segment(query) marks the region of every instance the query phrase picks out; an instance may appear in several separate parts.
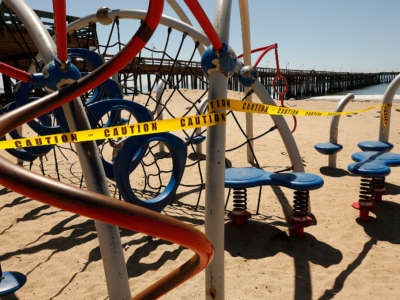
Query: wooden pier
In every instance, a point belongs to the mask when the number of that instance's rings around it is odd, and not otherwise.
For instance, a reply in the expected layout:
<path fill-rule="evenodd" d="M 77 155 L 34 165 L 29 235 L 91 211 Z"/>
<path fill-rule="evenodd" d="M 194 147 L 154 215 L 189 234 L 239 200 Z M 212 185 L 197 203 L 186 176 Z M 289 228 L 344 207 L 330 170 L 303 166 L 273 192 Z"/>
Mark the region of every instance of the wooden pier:
<path fill-rule="evenodd" d="M 298 98 L 332 94 L 345 91 L 374 85 L 382 83 L 389 83 L 399 73 L 393 72 L 366 73 L 332 72 L 328 71 L 298 70 L 281 69 L 281 73 L 287 80 L 289 88 L 285 96 L 286 99 L 291 98 Z M 131 94 L 135 91 L 141 91 L 151 84 L 151 75 L 156 75 L 165 79 L 168 83 L 170 87 L 175 86 L 187 89 L 207 89 L 206 79 L 199 62 L 176 61 L 156 58 L 147 58 L 141 57 L 135 59 L 120 72 L 121 83 L 125 88 L 124 93 Z M 258 77 L 260 81 L 267 89 L 274 98 L 280 97 L 273 89 L 273 82 L 276 75 L 276 69 L 272 68 L 258 68 Z M 228 89 L 236 91 L 243 91 L 243 87 L 240 84 L 237 76 L 233 76 L 228 81 Z M 285 84 L 283 81 L 277 80 L 276 87 L 279 92 L 285 91 Z"/>

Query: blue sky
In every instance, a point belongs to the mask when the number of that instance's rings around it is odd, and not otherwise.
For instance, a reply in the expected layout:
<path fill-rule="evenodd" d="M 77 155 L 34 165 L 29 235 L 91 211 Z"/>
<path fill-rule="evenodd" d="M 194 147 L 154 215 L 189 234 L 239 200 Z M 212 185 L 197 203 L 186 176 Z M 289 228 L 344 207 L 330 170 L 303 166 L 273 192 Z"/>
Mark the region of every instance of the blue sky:
<path fill-rule="evenodd" d="M 400 0 L 337 0 L 333 1 L 325 0 L 281 0 L 277 1 L 263 0 L 249 0 L 252 48 L 268 45 L 275 42 L 279 44 L 280 66 L 291 68 L 359 72 L 400 71 L 400 19 L 397 15 L 400 11 Z M 84 16 L 95 12 L 97 8 L 104 5 L 113 9 L 120 8 L 146 9 L 148 1 L 108 0 L 67 0 L 67 11 L 69 15 Z M 231 33 L 230 44 L 237 54 L 242 53 L 240 18 L 238 7 L 238 1 L 232 0 L 233 5 L 231 21 Z M 44 10 L 52 10 L 52 0 L 27 0 L 33 8 Z M 211 0 L 201 0 L 201 4 L 212 21 L 215 1 Z M 275 67 L 272 53 L 263 58 L 262 66 Z M 176 16 L 166 2 L 164 12 L 171 16 Z M 129 28 L 122 28 L 123 34 L 129 35 Z M 184 5 L 183 0 L 177 0 Z"/>

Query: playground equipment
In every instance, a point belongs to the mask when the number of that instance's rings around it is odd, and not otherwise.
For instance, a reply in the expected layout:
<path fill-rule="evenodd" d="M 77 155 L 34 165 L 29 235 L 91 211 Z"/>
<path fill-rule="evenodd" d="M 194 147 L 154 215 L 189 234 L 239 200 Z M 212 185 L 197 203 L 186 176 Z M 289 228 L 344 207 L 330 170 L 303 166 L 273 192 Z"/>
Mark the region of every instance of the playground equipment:
<path fill-rule="evenodd" d="M 90 115 L 86 115 L 80 102 L 68 102 L 91 90 L 95 89 L 134 58 L 145 45 L 160 20 L 169 26 L 178 28 L 206 46 L 211 42 L 212 47 L 205 50 L 202 58 L 209 81 L 208 99 L 227 98 L 227 76 L 238 70 L 244 85 L 255 93 L 264 104 L 275 105 L 274 101 L 261 83 L 257 81 L 254 71 L 250 65 L 245 66 L 236 60 L 235 54 L 229 47 L 229 17 L 232 3 L 228 0 L 218 0 L 216 5 L 214 30 L 197 1 L 185 1 L 198 20 L 207 36 L 203 35 L 186 24 L 161 15 L 164 0 L 151 0 L 147 12 L 100 9 L 97 13 L 70 24 L 69 31 L 95 20 L 110 24 L 119 18 L 134 16 L 143 21 L 134 37 L 118 54 L 81 78 L 76 71 L 73 77 L 63 77 L 62 69 L 67 66 L 68 52 L 66 47 L 65 8 L 63 1 L 54 1 L 57 45 L 55 45 L 23 0 L 5 0 L 6 4 L 12 7 L 24 22 L 37 44 L 43 61 L 48 64 L 55 59 L 53 74 L 61 73 L 58 79 L 47 88 L 58 88 L 46 96 L 9 111 L 0 117 L 1 137 L 20 125 L 55 109 L 64 104 L 63 110 L 68 128 L 72 131 L 90 129 Z M 87 186 L 92 192 L 88 192 L 35 175 L 22 168 L 18 168 L 4 159 L 0 159 L 0 183 L 20 193 L 70 211 L 122 227 L 167 239 L 193 249 L 197 254 L 183 268 L 138 296 L 143 298 L 159 296 L 202 269 L 211 261 L 212 248 L 207 238 L 196 230 L 179 222 L 142 208 L 119 202 L 97 193 L 108 194 L 103 167 L 95 142 L 77 144 L 77 150 Z M 205 230 L 215 249 L 215 258 L 206 270 L 206 299 L 224 299 L 224 215 L 225 163 L 225 124 L 208 128 L 206 143 L 206 213 Z M 293 173 L 283 175 L 271 173 L 268 177 L 271 184 L 284 186 L 300 191 L 295 198 L 304 200 L 296 209 L 286 204 L 284 213 L 288 220 L 306 221 L 311 211 L 307 190 L 321 187 L 322 180 L 305 172 L 297 146 L 289 128 L 282 116 L 274 115 L 272 119 L 281 136 L 292 166 Z M 118 235 L 115 227 L 97 223 L 98 230 L 110 298 L 117 299 L 129 297 L 126 272 Z M 134 157 L 128 155 L 126 150 L 116 150 L 115 163 L 125 161 L 125 175 L 129 173 L 145 151 L 143 144 L 152 142 L 153 136 L 119 141 L 116 146 L 132 145 L 137 151 Z M 28 73 L 2 64 L 1 71 L 19 80 L 28 82 L 37 78 Z M 178 152 L 172 156 L 179 158 L 187 155 L 183 146 L 175 147 L 173 140 L 167 148 Z M 180 161 L 174 172 L 170 182 L 176 182 L 181 176 L 184 163 Z M 110 119 L 125 122 L 123 115 L 109 113 Z M 170 134 L 153 137 L 166 142 L 174 139 Z M 101 230 L 104 238 L 113 241 L 111 249 L 107 249 L 107 241 L 102 243 Z M 242 20 L 248 24 L 248 8 L 243 10 Z M 109 177 L 119 177 L 114 167 Z M 161 116 L 161 109 L 151 109 L 157 116 Z M 247 1 L 241 0 L 240 6 L 247 8 Z M 198 113 L 194 102 L 189 108 Z M 168 100 L 163 100 L 164 112 L 169 112 L 165 107 Z M 133 166 L 127 163 L 133 157 Z M 162 102 L 157 100 L 155 108 Z M 125 105 L 121 101 L 116 107 Z M 183 11 L 179 11 L 178 15 L 183 16 Z M 43 123 L 53 123 L 45 119 Z M 245 51 L 252 48 L 246 45 Z M 296 210 L 302 214 L 297 217 Z M 168 1 L 174 7 L 174 1 Z M 96 102 L 90 105 L 101 105 Z M 175 189 L 168 187 L 171 192 Z"/>
<path fill-rule="evenodd" d="M 0 264 L 0 296 L 5 296 L 10 294 L 13 293 L 19 289 L 25 284 L 26 280 L 26 276 L 21 273 L 17 272 L 3 272 Z"/>
<path fill-rule="evenodd" d="M 67 210 L 99 220 L 164 238 L 194 249 L 197 254 L 181 269 L 168 276 L 139 295 L 138 298 L 156 298 L 206 266 L 212 257 L 212 247 L 205 236 L 188 226 L 166 217 L 116 201 L 109 197 L 95 193 L 91 194 L 70 186 L 54 182 L 50 179 L 38 176 L 14 165 L 6 160 L 1 159 L 1 184 L 31 197 Z M 100 84 L 134 57 L 145 44 L 157 25 L 163 8 L 163 1 L 152 0 L 149 4 L 148 14 L 138 31 L 121 53 L 86 76 L 63 89 L 62 81 L 70 83 L 71 78 L 61 78 L 58 84 L 58 90 L 38 100 L 4 114 L 0 119 L 2 137 L 16 127 L 73 99 Z M 109 292 L 111 299 L 125 299 L 131 296 L 127 283 L 127 276 L 117 229 L 110 225 L 97 223 L 101 251 L 104 262 Z M 50 37 L 28 6 L 22 1 L 6 1 L 25 23 L 42 52 L 42 57 L 49 62 L 55 57 L 55 50 Z M 77 147 L 89 189 L 107 194 L 104 176 L 95 143 L 86 143 Z M 68 58 L 66 46 L 65 2 L 54 1 L 55 18 L 57 37 L 57 54 L 60 68 L 65 67 Z M 70 130 L 89 129 L 89 123 L 79 102 L 63 107 Z M 2 64 L 2 71 L 21 80 L 29 81 L 34 78 L 27 73 Z M 102 244 L 102 235 L 107 241 Z"/>
<path fill-rule="evenodd" d="M 364 152 L 357 152 L 352 155 L 352 159 L 357 162 L 349 165 L 348 168 L 353 174 L 361 175 L 360 193 L 358 202 L 354 202 L 352 206 L 360 211 L 360 220 L 367 221 L 369 217 L 369 211 L 374 210 L 376 204 L 382 201 L 382 196 L 385 192 L 385 177 L 389 175 L 391 166 L 400 166 L 400 154 L 391 153 L 387 153 L 380 151 L 366 151 Z"/>
<path fill-rule="evenodd" d="M 330 128 L 330 134 L 328 143 L 318 143 L 314 145 L 315 149 L 322 154 L 328 155 L 328 166 L 331 168 L 336 168 L 337 153 L 343 148 L 342 145 L 338 144 L 338 130 L 340 115 L 336 115 L 338 116 L 333 116 L 331 121 Z M 348 94 L 340 100 L 336 108 L 335 112 L 342 112 L 347 104 L 354 99 L 354 94 Z"/>
<path fill-rule="evenodd" d="M 367 221 L 369 218 L 369 212 L 375 209 L 376 204 L 382 201 L 382 196 L 385 192 L 385 178 L 390 172 L 390 167 L 400 165 L 400 154 L 384 152 L 390 150 L 393 146 L 389 141 L 389 133 L 391 117 L 391 108 L 394 96 L 400 87 L 400 75 L 398 75 L 389 85 L 383 97 L 382 103 L 378 141 L 364 141 L 357 144 L 365 152 L 357 152 L 352 155 L 352 159 L 357 162 L 348 165 L 348 170 L 353 173 L 361 176 L 360 193 L 358 202 L 353 202 L 352 207 L 359 210 L 360 221 Z"/>
<path fill-rule="evenodd" d="M 295 190 L 294 195 L 293 213 L 288 221 L 296 235 L 301 237 L 304 233 L 304 227 L 312 225 L 312 220 L 308 213 L 309 201 L 309 190 L 319 189 L 323 184 L 322 178 L 313 174 L 300 172 L 288 173 L 275 173 L 269 172 L 256 168 L 227 168 L 225 175 L 225 186 L 233 190 L 234 208 L 229 216 L 235 224 L 242 225 L 250 218 L 250 213 L 247 212 L 247 196 L 246 189 L 251 187 L 260 186 L 259 198 L 257 208 L 257 214 L 259 205 L 261 192 L 261 187 L 265 185 L 278 186 L 286 187 Z"/>

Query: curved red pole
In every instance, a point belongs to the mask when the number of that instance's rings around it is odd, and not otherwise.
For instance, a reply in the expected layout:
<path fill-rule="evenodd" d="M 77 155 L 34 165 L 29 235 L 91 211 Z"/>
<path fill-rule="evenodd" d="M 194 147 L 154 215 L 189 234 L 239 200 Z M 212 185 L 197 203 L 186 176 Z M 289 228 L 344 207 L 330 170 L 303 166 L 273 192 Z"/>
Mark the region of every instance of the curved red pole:
<path fill-rule="evenodd" d="M 257 67 L 262 58 L 266 55 L 265 54 L 269 52 L 270 50 L 275 49 L 275 56 L 277 73 L 273 81 L 273 88 L 277 94 L 279 94 L 281 105 L 283 107 L 285 107 L 284 102 L 284 96 L 288 90 L 288 84 L 286 78 L 282 75 L 280 73 L 279 59 L 278 52 L 278 44 L 276 43 L 265 47 L 262 47 L 251 50 L 251 53 L 260 52 L 258 51 L 263 51 L 258 58 L 254 65 L 256 67 Z M 280 79 L 284 80 L 285 84 L 285 90 L 281 93 L 277 90 L 276 86 L 276 82 L 279 78 Z M 295 116 L 293 116 L 294 124 L 293 129 L 292 127 L 291 133 L 294 133 L 297 127 L 297 120 Z M 243 57 L 244 54 L 242 54 L 237 57 L 239 58 Z"/>
<path fill-rule="evenodd" d="M 275 52 L 277 48 L 277 44 L 272 44 L 274 45 L 271 45 L 267 47 L 265 47 L 264 51 L 262 53 L 258 58 L 254 65 L 254 66 L 258 66 L 259 63 L 265 55 L 265 54 L 269 52 L 270 50 L 275 49 Z M 277 64 L 277 70 L 279 70 L 279 64 Z"/>
<path fill-rule="evenodd" d="M 270 50 L 277 47 L 277 43 L 267 46 L 258 48 L 251 50 L 251 52 L 252 54 L 257 52 L 266 50 L 264 54 L 261 55 L 261 57 L 265 55 L 265 53 L 266 53 Z M 240 54 L 238 57 L 238 59 L 242 58 L 244 54 Z"/>
<path fill-rule="evenodd" d="M 66 7 L 65 0 L 53 0 L 54 20 L 56 37 L 57 49 L 57 53 L 58 59 L 62 62 L 66 62 L 68 58 L 67 41 L 66 18 Z"/>
<path fill-rule="evenodd" d="M 215 50 L 221 50 L 223 47 L 222 43 L 220 39 L 213 26 L 209 20 L 203 9 L 200 5 L 197 0 L 185 0 L 186 5 L 187 5 L 193 14 L 196 18 L 202 28 L 209 39 L 213 46 Z"/>
<path fill-rule="evenodd" d="M 0 63 L 0 73 L 22 81 L 24 82 L 28 82 L 30 79 L 30 74 L 24 71 L 14 67 L 1 62 Z"/>

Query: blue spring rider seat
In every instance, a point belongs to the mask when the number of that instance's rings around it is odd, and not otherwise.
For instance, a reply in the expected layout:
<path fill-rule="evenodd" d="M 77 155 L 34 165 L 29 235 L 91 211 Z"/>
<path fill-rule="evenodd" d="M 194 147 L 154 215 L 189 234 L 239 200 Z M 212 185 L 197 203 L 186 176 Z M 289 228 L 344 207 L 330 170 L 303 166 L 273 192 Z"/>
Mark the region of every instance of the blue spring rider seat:
<path fill-rule="evenodd" d="M 320 153 L 326 155 L 330 155 L 335 154 L 341 150 L 342 150 L 343 146 L 339 144 L 329 143 L 331 142 L 328 142 L 324 143 L 318 143 L 314 145 L 314 148 Z"/>
<path fill-rule="evenodd" d="M 385 178 L 391 171 L 390 167 L 400 165 L 400 154 L 378 151 L 367 151 L 363 152 L 353 153 L 352 158 L 356 163 L 349 164 L 348 170 L 353 173 L 361 176 L 360 193 L 358 202 L 353 203 L 352 206 L 360 211 L 360 221 L 367 221 L 369 218 L 369 212 L 374 210 L 376 203 L 382 202 L 382 196 L 385 192 Z"/>
<path fill-rule="evenodd" d="M 18 272 L 2 272 L 1 265 L 0 266 L 0 296 L 5 296 L 10 294 L 13 293 L 19 289 L 25 284 L 26 280 L 26 276 Z"/>
<path fill-rule="evenodd" d="M 298 172 L 288 173 L 276 173 L 265 171 L 261 169 L 249 167 L 241 167 L 237 168 L 227 168 L 225 174 L 225 187 L 233 190 L 234 208 L 229 215 L 233 222 L 239 225 L 243 224 L 250 218 L 250 214 L 247 210 L 247 188 L 259 186 L 260 190 L 257 208 L 258 213 L 262 185 L 269 185 L 286 187 L 294 190 L 294 199 L 293 212 L 289 222 L 293 229 L 294 233 L 298 236 L 304 235 L 304 227 L 311 225 L 311 219 L 308 215 L 309 201 L 309 190 L 319 189 L 323 184 L 323 179 L 317 175 L 309 173 Z"/>
<path fill-rule="evenodd" d="M 359 148 L 363 151 L 389 151 L 393 148 L 393 144 L 389 143 L 390 142 L 376 141 L 362 141 L 357 144 Z"/>

